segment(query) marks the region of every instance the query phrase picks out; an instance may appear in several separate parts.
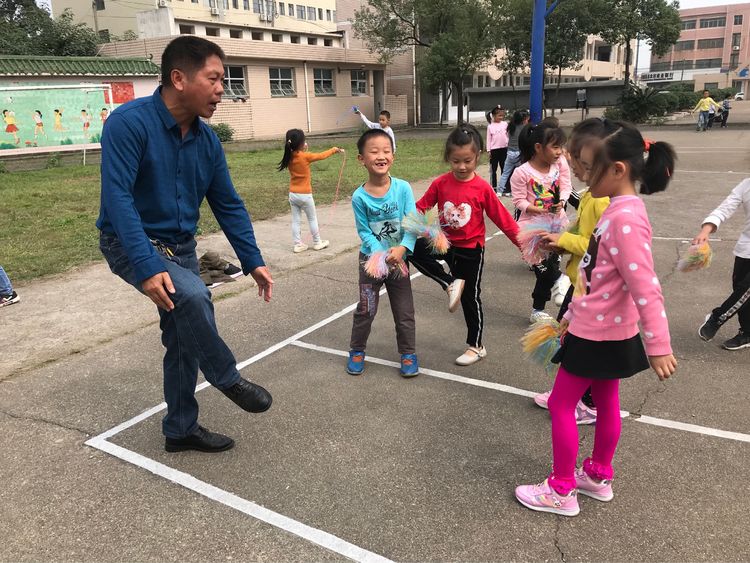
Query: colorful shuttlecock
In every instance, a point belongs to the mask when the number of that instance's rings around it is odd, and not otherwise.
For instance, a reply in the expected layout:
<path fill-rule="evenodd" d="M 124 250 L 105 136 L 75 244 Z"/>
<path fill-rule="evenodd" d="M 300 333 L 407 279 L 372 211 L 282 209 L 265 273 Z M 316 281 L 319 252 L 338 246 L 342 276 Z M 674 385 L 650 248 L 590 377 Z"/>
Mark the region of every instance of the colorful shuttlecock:
<path fill-rule="evenodd" d="M 712 259 L 712 251 L 708 243 L 705 242 L 699 245 L 690 245 L 685 253 L 679 260 L 677 264 L 677 269 L 682 272 L 690 272 L 704 269 L 710 266 Z"/>
<path fill-rule="evenodd" d="M 543 367 L 548 373 L 552 374 L 557 370 L 557 366 L 551 362 L 552 359 L 558 351 L 560 347 L 560 330 L 559 323 L 553 319 L 543 321 L 539 321 L 533 324 L 525 333 L 521 339 L 522 347 L 524 354 L 533 362 Z"/>
<path fill-rule="evenodd" d="M 424 214 L 414 212 L 407 214 L 402 222 L 403 228 L 408 232 L 426 240 L 430 251 L 435 254 L 445 254 L 450 247 L 450 243 L 440 223 L 439 216 L 435 211 L 431 210 Z"/>
<path fill-rule="evenodd" d="M 389 264 L 386 260 L 388 256 L 388 251 L 377 251 L 368 257 L 364 264 L 364 268 L 365 272 L 369 277 L 380 280 L 384 279 L 390 275 L 397 277 L 409 276 L 408 266 L 401 260 L 396 264 Z"/>
<path fill-rule="evenodd" d="M 546 249 L 542 248 L 542 238 L 545 233 L 559 233 L 563 231 L 567 222 L 567 217 L 554 214 L 543 214 L 533 221 L 523 224 L 517 237 L 522 253 L 523 259 L 531 265 L 538 264 L 548 257 L 551 251 Z"/>

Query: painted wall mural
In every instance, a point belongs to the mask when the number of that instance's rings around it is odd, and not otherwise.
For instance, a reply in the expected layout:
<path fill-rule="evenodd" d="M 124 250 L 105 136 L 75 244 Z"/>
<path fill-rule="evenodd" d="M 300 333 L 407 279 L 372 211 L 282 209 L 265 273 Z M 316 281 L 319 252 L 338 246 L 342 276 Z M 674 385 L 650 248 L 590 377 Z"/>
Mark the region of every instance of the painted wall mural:
<path fill-rule="evenodd" d="M 111 82 L 112 97 L 110 101 L 109 91 L 96 84 L 91 87 L 61 88 L 59 84 L 47 87 L 36 83 L 33 89 L 5 89 L 0 83 L 0 110 L 2 114 L 0 125 L 0 150 L 96 143 L 100 142 L 102 128 L 111 111 L 118 106 L 135 98 L 133 82 Z"/>

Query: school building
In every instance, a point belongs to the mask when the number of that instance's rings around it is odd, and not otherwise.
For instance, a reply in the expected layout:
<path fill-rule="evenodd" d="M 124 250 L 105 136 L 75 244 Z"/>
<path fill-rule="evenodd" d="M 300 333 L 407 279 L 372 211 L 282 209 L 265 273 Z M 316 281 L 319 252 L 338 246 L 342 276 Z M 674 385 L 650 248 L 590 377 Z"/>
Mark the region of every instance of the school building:
<path fill-rule="evenodd" d="M 687 9 L 680 10 L 681 32 L 678 42 L 663 56 L 652 56 L 649 72 L 641 75 L 641 80 L 650 86 L 657 86 L 669 83 L 685 81 L 694 82 L 695 90 L 712 89 L 732 87 L 739 91 L 747 92 L 749 77 L 750 53 L 750 3 Z"/>
<path fill-rule="evenodd" d="M 154 0 L 147 5 L 137 1 L 124 3 L 105 0 L 53 0 L 53 11 L 72 8 L 77 20 L 91 24 L 95 16 L 99 34 L 122 35 L 131 29 L 139 39 L 109 42 L 101 47 L 100 55 L 104 57 L 146 57 L 158 65 L 165 46 L 178 35 L 194 35 L 204 37 L 218 44 L 225 52 L 225 96 L 209 123 L 226 123 L 235 130 L 235 139 L 278 138 L 290 128 L 297 127 L 309 133 L 325 133 L 361 127 L 361 122 L 351 109 L 356 106 L 373 121 L 381 109 L 389 109 L 395 126 L 407 123 L 407 99 L 388 91 L 385 66 L 368 50 L 346 46 L 344 33 L 337 30 L 336 0 L 305 0 L 305 4 L 259 0 Z"/>

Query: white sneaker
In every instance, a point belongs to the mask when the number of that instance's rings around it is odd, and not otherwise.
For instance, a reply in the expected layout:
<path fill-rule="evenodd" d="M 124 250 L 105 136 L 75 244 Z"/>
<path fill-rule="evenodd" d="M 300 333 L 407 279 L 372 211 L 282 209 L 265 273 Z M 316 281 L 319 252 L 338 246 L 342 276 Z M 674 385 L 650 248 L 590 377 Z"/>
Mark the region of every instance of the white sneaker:
<path fill-rule="evenodd" d="M 305 243 L 294 244 L 293 251 L 295 253 L 299 253 L 303 252 L 308 249 L 308 247 Z"/>
<path fill-rule="evenodd" d="M 328 240 L 322 240 L 318 242 L 313 243 L 312 249 L 318 251 L 327 248 L 330 244 Z"/>
<path fill-rule="evenodd" d="M 530 322 L 533 323 L 552 320 L 552 317 L 544 311 L 538 310 L 533 310 L 530 316 Z"/>
<path fill-rule="evenodd" d="M 535 395 L 533 399 L 536 405 L 544 409 L 548 409 L 548 401 L 551 394 L 551 391 L 546 392 Z"/>
<path fill-rule="evenodd" d="M 569 288 L 571 284 L 571 282 L 568 276 L 562 273 L 558 279 L 553 286 L 552 291 L 552 298 L 555 305 L 559 307 L 562 305 Z"/>
<path fill-rule="evenodd" d="M 487 353 L 486 349 L 483 347 L 479 348 L 475 347 L 469 347 L 464 353 L 455 360 L 456 365 L 465 366 L 471 365 L 477 362 L 486 357 Z"/>
<path fill-rule="evenodd" d="M 458 307 L 460 303 L 460 299 L 464 288 L 465 280 L 456 278 L 446 289 L 449 297 L 449 312 L 454 312 Z"/>

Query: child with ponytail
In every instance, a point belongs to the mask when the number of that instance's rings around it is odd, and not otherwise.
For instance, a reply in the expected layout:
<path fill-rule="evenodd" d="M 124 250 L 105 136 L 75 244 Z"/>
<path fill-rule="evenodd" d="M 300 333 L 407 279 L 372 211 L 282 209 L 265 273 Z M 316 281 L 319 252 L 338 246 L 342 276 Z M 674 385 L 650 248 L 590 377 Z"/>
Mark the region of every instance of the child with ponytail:
<path fill-rule="evenodd" d="M 613 458 L 621 432 L 619 381 L 651 367 L 662 381 L 673 374 L 677 363 L 672 353 L 668 323 L 659 281 L 655 274 L 651 252 L 651 228 L 643 202 L 637 195 L 637 182 L 643 195 L 665 190 L 674 170 L 675 154 L 670 144 L 646 142 L 635 127 L 627 123 L 604 120 L 602 129 L 581 137 L 580 161 L 588 177 L 593 198 L 610 197 L 610 205 L 603 213 L 590 240 L 588 249 L 581 262 L 574 296 L 561 324 L 564 334 L 559 357 L 560 365 L 548 404 L 552 425 L 553 471 L 541 484 L 516 487 L 515 494 L 520 503 L 533 510 L 571 516 L 579 514 L 577 492 L 604 502 L 612 500 Z M 575 414 L 576 405 L 589 385 L 598 409 L 593 454 L 576 470 L 579 445 Z M 643 329 L 643 341 L 639 334 L 639 321 Z"/>
<path fill-rule="evenodd" d="M 278 170 L 281 171 L 288 168 L 291 177 L 289 199 L 292 215 L 293 253 L 299 253 L 305 251 L 308 247 L 301 239 L 301 212 L 305 213 L 313 240 L 313 250 L 321 250 L 329 246 L 329 241 L 321 239 L 318 226 L 314 200 L 312 195 L 311 174 L 311 163 L 328 158 L 336 153 L 343 153 L 344 149 L 335 147 L 320 153 L 307 152 L 307 146 L 304 132 L 299 129 L 291 129 L 286 132 L 284 154 L 278 166 Z"/>

